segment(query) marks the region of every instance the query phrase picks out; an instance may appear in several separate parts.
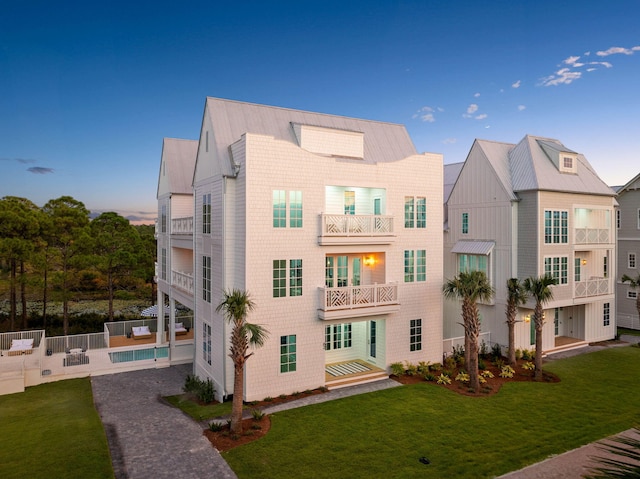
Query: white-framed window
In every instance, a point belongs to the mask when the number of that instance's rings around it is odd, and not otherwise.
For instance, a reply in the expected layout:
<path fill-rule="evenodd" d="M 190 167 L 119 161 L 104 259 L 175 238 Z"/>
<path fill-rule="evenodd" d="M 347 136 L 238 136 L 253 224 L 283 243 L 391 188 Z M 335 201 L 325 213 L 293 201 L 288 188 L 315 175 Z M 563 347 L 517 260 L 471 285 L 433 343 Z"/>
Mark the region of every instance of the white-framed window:
<path fill-rule="evenodd" d="M 619 210 L 616 210 L 616 225 L 617 229 L 620 229 L 621 225 L 621 210 L 617 209 Z"/>
<path fill-rule="evenodd" d="M 465 212 L 463 213 L 462 214 L 462 229 L 461 227 L 462 234 L 468 234 L 469 232 L 469 213 Z"/>
<path fill-rule="evenodd" d="M 426 281 L 426 250 L 404 250 L 404 282 L 422 282 Z"/>
<path fill-rule="evenodd" d="M 404 282 L 414 282 L 415 277 L 414 273 L 415 267 L 415 254 L 414 250 L 404 250 Z"/>
<path fill-rule="evenodd" d="M 289 228 L 302 228 L 303 224 L 303 210 L 302 191 L 289 191 L 289 198 L 287 204 L 287 192 L 284 190 L 272 190 L 273 225 L 274 228 L 287 228 L 287 207 L 289 210 Z"/>
<path fill-rule="evenodd" d="M 416 197 L 416 228 L 426 228 L 426 197 Z"/>
<path fill-rule="evenodd" d="M 604 303 L 603 308 L 603 326 L 609 326 L 610 324 L 610 303 Z"/>
<path fill-rule="evenodd" d="M 561 257 L 544 257 L 545 274 L 550 275 L 556 280 L 557 284 L 563 285 L 568 283 L 568 259 L 565 255 Z"/>
<path fill-rule="evenodd" d="M 211 356 L 211 326 L 204 322 L 203 323 L 203 344 L 202 342 L 203 359 L 207 364 L 212 365 Z"/>
<path fill-rule="evenodd" d="M 302 296 L 302 259 L 291 259 L 289 261 L 288 276 L 287 273 L 287 260 L 273 260 L 273 281 L 272 285 L 274 298 L 285 297 L 287 296 L 287 276 L 289 279 L 289 296 Z"/>
<path fill-rule="evenodd" d="M 628 268 L 631 269 L 636 269 L 637 265 L 636 257 L 636 253 L 632 252 L 631 252 L 629 253 L 628 254 Z"/>
<path fill-rule="evenodd" d="M 482 271 L 489 279 L 488 264 L 488 256 L 486 255 L 462 254 L 458 254 L 458 273 L 463 272 Z"/>
<path fill-rule="evenodd" d="M 414 228 L 415 222 L 415 198 L 411 196 L 412 197 L 405 197 L 404 208 L 404 228 Z"/>
<path fill-rule="evenodd" d="M 637 229 L 640 229 L 640 208 L 638 208 L 637 213 Z"/>
<path fill-rule="evenodd" d="M 633 300 L 637 299 L 637 292 L 634 290 L 628 290 L 627 293 L 627 299 L 633 299 Z"/>
<path fill-rule="evenodd" d="M 414 319 L 410 321 L 410 351 L 420 351 L 422 348 L 422 323 L 421 319 Z"/>
<path fill-rule="evenodd" d="M 573 158 L 571 157 L 563 157 L 563 167 L 566 169 L 573 169 Z"/>
<path fill-rule="evenodd" d="M 166 205 L 162 205 L 161 208 L 161 232 L 166 234 L 167 230 L 167 209 Z"/>
<path fill-rule="evenodd" d="M 416 281 L 422 282 L 426 281 L 426 250 L 416 250 Z"/>
<path fill-rule="evenodd" d="M 202 299 L 207 302 L 211 304 L 211 282 L 212 278 L 211 265 L 211 256 L 202 256 Z"/>
<path fill-rule="evenodd" d="M 348 190 L 344 192 L 344 215 L 355 215 L 355 191 Z"/>
<path fill-rule="evenodd" d="M 552 210 L 544 210 L 544 218 L 545 244 L 564 244 L 568 243 L 568 211 Z"/>
<path fill-rule="evenodd" d="M 404 224 L 405 228 L 426 228 L 426 197 L 416 196 L 418 197 L 406 196 L 404 206 Z"/>
<path fill-rule="evenodd" d="M 280 372 L 283 373 L 296 371 L 296 359 L 297 355 L 296 346 L 296 335 L 286 335 L 280 337 Z"/>
<path fill-rule="evenodd" d="M 581 258 L 577 257 L 576 256 L 574 263 L 574 281 L 576 282 L 580 282 L 581 280 Z"/>
<path fill-rule="evenodd" d="M 325 327 L 325 336 L 324 349 L 327 351 L 353 347 L 352 346 L 352 324 L 350 323 L 330 325 Z"/>
<path fill-rule="evenodd" d="M 202 214 L 202 234 L 211 234 L 211 193 L 203 195 Z"/>

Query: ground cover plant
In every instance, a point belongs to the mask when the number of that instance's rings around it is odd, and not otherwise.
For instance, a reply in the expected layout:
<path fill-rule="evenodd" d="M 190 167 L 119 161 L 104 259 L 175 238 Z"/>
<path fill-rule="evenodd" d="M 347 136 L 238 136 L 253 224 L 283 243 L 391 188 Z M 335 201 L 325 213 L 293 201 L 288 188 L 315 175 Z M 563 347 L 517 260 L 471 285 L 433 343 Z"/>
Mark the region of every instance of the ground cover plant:
<path fill-rule="evenodd" d="M 396 477 L 493 477 L 636 426 L 640 423 L 640 397 L 637 393 L 637 378 L 640 373 L 640 348 L 621 347 L 545 363 L 545 368 L 562 379 L 559 383 L 517 382 L 505 384 L 496 395 L 469 397 L 428 382 L 371 393 L 272 414 L 270 432 L 261 439 L 222 454 L 240 478 L 269 477 L 328 477 L 388 477 L 391 470 Z M 429 464 L 421 463 L 420 458 L 428 459 Z"/>
<path fill-rule="evenodd" d="M 55 382 L 27 388 L 25 392 L 0 397 L 0 423 L 2 427 L 0 437 L 0 461 L 3 478 L 41 478 L 46 479 L 62 477 L 114 478 L 106 436 L 98 414 L 94 407 L 90 379 L 84 378 Z"/>

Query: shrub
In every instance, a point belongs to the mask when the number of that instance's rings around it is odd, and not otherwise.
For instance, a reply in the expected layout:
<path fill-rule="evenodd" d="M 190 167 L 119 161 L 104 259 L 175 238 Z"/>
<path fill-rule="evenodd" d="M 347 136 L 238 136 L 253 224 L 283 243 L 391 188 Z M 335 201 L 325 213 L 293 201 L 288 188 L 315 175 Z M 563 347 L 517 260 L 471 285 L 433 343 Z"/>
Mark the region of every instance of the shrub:
<path fill-rule="evenodd" d="M 522 356 L 521 356 L 523 360 L 528 361 L 532 358 L 531 357 L 528 350 L 524 349 L 523 351 L 522 349 Z"/>
<path fill-rule="evenodd" d="M 293 398 L 294 397 L 297 397 L 301 395 L 302 393 L 298 391 L 296 391 L 292 393 Z"/>
<path fill-rule="evenodd" d="M 488 346 L 484 340 L 483 340 L 480 345 L 479 352 L 480 357 L 484 357 L 488 356 L 489 350 Z"/>
<path fill-rule="evenodd" d="M 509 365 L 505 365 L 501 368 L 501 372 L 499 374 L 500 377 L 505 378 L 513 378 L 513 377 L 515 373 L 514 369 L 510 366 Z"/>
<path fill-rule="evenodd" d="M 446 385 L 450 385 L 451 383 L 450 377 L 447 375 L 443 373 L 437 379 L 437 384 Z"/>
<path fill-rule="evenodd" d="M 535 367 L 534 363 L 530 362 L 525 362 L 522 366 L 523 369 L 528 370 L 530 371 L 535 369 Z"/>
<path fill-rule="evenodd" d="M 489 370 L 485 370 L 480 373 L 480 375 L 481 377 L 486 378 L 494 378 L 494 374 L 490 371 Z"/>
<path fill-rule="evenodd" d="M 452 355 L 456 361 L 458 363 L 460 358 L 464 359 L 465 355 L 464 345 L 460 345 L 458 346 L 454 346 L 452 349 Z"/>
<path fill-rule="evenodd" d="M 522 350 L 518 348 L 515 352 L 515 356 L 516 360 L 518 360 L 522 358 Z"/>
<path fill-rule="evenodd" d="M 430 364 L 429 369 L 431 371 L 440 371 L 442 368 L 442 364 L 440 363 L 433 363 L 435 364 Z"/>
<path fill-rule="evenodd" d="M 485 384 L 487 382 L 485 377 L 484 377 L 480 375 L 478 378 L 480 384 Z"/>
<path fill-rule="evenodd" d="M 500 369 L 504 366 L 505 362 L 502 358 L 494 360 L 494 364 L 495 366 Z"/>
<path fill-rule="evenodd" d="M 481 369 L 486 369 L 486 365 L 484 360 L 483 359 L 479 359 L 478 362 L 478 368 Z"/>
<path fill-rule="evenodd" d="M 455 368 L 457 364 L 456 358 L 453 356 L 449 356 L 445 359 L 444 364 L 444 366 L 445 368 L 450 370 Z"/>
<path fill-rule="evenodd" d="M 328 388 L 325 386 L 321 386 L 317 389 L 320 391 L 324 393 L 328 391 Z"/>
<path fill-rule="evenodd" d="M 283 394 L 280 394 L 278 397 L 283 400 L 287 399 L 287 395 Z"/>
<path fill-rule="evenodd" d="M 492 356 L 497 359 L 502 357 L 502 348 L 500 344 L 498 343 L 494 343 L 494 344 L 492 347 Z"/>
<path fill-rule="evenodd" d="M 423 375 L 429 372 L 430 366 L 430 362 L 420 361 L 418 364 L 417 369 L 418 373 L 422 374 Z"/>
<path fill-rule="evenodd" d="M 259 421 L 264 418 L 265 414 L 265 413 L 258 409 L 253 409 L 251 412 L 252 416 L 255 421 Z"/>
<path fill-rule="evenodd" d="M 262 400 L 265 402 L 272 402 L 273 400 L 273 398 L 269 396 L 266 397 Z"/>
<path fill-rule="evenodd" d="M 468 383 L 470 380 L 469 374 L 468 374 L 465 372 L 459 372 L 454 380 L 459 381 L 464 383 Z"/>
<path fill-rule="evenodd" d="M 212 381 L 209 378 L 205 381 L 201 381 L 200 387 L 196 393 L 198 399 L 204 403 L 209 403 L 214 401 L 215 395 L 215 389 Z"/>
<path fill-rule="evenodd" d="M 212 422 L 210 423 L 209 424 L 209 430 L 213 432 L 217 432 L 222 430 L 224 429 L 224 425 L 216 422 Z"/>
<path fill-rule="evenodd" d="M 200 383 L 200 379 L 197 376 L 189 374 L 190 375 L 187 375 L 185 380 L 185 384 L 183 387 L 183 391 L 188 393 L 192 392 L 196 392 L 198 388 Z"/>
<path fill-rule="evenodd" d="M 417 374 L 418 370 L 417 371 L 417 366 L 413 364 L 408 361 L 406 361 L 406 374 L 410 376 L 413 376 Z"/>
<path fill-rule="evenodd" d="M 390 366 L 392 374 L 398 377 L 404 375 L 405 373 L 404 365 L 399 362 L 395 362 L 397 363 L 392 363 Z"/>
<path fill-rule="evenodd" d="M 424 374 L 424 379 L 431 382 L 436 380 L 436 376 L 432 373 L 430 372 L 428 372 Z"/>

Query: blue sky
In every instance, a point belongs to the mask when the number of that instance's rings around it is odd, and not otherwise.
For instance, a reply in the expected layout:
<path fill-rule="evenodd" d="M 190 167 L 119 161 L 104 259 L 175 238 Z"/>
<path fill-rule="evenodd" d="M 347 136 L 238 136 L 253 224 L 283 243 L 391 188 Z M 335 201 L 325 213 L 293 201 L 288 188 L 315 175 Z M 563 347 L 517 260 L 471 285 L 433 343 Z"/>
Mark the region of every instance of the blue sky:
<path fill-rule="evenodd" d="M 607 184 L 624 184 L 640 171 L 640 27 L 639 0 L 521 1 L 305 1 L 181 2 L 113 1 L 107 2 L 22 0 L 4 4 L 0 23 L 0 195 L 25 196 L 40 205 L 53 198 L 70 194 L 93 211 L 114 210 L 132 218 L 155 218 L 157 177 L 163 137 L 197 139 L 206 95 L 217 97 L 404 124 L 419 151 L 443 152 L 446 164 L 464 160 L 475 138 L 516 143 L 526 134 L 557 138 L 568 147 L 584 154 Z"/>

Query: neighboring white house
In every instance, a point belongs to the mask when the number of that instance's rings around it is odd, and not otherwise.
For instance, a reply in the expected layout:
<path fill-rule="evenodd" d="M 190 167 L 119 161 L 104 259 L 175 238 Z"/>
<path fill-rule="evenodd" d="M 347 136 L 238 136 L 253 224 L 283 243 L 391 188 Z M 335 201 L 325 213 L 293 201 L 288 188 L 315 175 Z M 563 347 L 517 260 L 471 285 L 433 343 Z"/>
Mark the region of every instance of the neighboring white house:
<path fill-rule="evenodd" d="M 444 256 L 445 279 L 453 278 L 459 271 L 476 269 L 485 271 L 497 293 L 491 304 L 481 304 L 482 330 L 491 332 L 491 342 L 507 346 L 508 330 L 505 323 L 506 281 L 514 276 L 520 279 L 550 273 L 559 283 L 552 287 L 554 299 L 545 305 L 546 322 L 543 333 L 543 350 L 547 352 L 613 338 L 616 333 L 615 319 L 616 237 L 614 225 L 615 193 L 598 176 L 584 156 L 569 149 L 556 140 L 526 135 L 517 145 L 480 140 L 475 141 L 464 164 L 445 165 L 445 178 L 458 175 L 445 204 L 448 219 L 445 225 Z M 532 317 L 534 302 L 530 301 L 519 312 L 516 328 L 516 348 L 534 349 L 535 340 Z M 452 301 L 444 301 L 444 338 L 463 335 L 459 304 Z"/>
<path fill-rule="evenodd" d="M 442 361 L 442 220 L 443 170 L 441 154 L 418 154 L 403 125 L 399 125 L 211 98 L 206 99 L 195 165 L 188 165 L 194 143 L 189 141 L 183 157 L 175 148 L 171 154 L 184 180 L 192 176 L 192 189 L 183 184 L 158 186 L 160 226 L 186 216 L 192 216 L 192 235 L 159 233 L 160 292 L 194 311 L 195 344 L 194 373 L 203 378 L 212 378 L 219 399 L 233 393 L 233 364 L 228 356 L 230 327 L 216 310 L 224 290 L 235 288 L 248 291 L 256 306 L 248 321 L 263 325 L 269 332 L 269 339 L 246 363 L 244 400 L 251 401 L 323 386 L 336 387 L 348 380 L 368 381 L 388 376 L 390 364 L 397 362 Z M 176 271 L 186 276 L 189 286 L 185 292 L 169 275 Z M 162 165 L 168 165 L 169 142 L 165 140 Z M 178 171 L 166 172 L 173 182 Z"/>
<path fill-rule="evenodd" d="M 624 274 L 633 278 L 637 278 L 640 271 L 640 173 L 618 190 L 618 201 L 619 205 L 616 215 L 616 224 L 618 235 L 618 264 L 616 293 L 617 301 L 617 326 L 635 329 L 640 329 L 640 320 L 636 306 L 636 299 L 640 294 L 640 290 L 631 288 L 628 283 L 622 283 L 621 279 Z"/>

